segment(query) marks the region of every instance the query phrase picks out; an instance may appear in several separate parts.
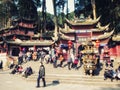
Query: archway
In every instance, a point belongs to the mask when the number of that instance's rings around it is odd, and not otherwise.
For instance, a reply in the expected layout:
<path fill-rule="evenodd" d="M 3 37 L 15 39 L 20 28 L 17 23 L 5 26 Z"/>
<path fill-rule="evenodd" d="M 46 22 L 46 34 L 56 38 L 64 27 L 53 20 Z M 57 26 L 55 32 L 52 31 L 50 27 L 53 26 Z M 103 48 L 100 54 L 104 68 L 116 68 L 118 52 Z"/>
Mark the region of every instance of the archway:
<path fill-rule="evenodd" d="M 18 56 L 20 51 L 19 48 L 13 48 L 12 51 L 12 56 Z"/>

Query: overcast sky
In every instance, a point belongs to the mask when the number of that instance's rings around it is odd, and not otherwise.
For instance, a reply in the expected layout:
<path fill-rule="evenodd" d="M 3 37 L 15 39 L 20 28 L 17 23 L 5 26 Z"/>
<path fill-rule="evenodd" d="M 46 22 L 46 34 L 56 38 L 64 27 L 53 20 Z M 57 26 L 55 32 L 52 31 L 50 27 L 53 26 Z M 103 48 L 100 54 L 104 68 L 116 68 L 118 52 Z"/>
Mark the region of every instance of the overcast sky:
<path fill-rule="evenodd" d="M 50 14 L 54 14 L 53 9 L 53 5 L 52 0 L 46 0 L 46 4 L 47 12 L 52 13 Z M 74 0 L 68 0 L 68 4 L 69 12 L 75 11 L 74 10 Z M 65 11 L 66 13 L 66 10 Z"/>

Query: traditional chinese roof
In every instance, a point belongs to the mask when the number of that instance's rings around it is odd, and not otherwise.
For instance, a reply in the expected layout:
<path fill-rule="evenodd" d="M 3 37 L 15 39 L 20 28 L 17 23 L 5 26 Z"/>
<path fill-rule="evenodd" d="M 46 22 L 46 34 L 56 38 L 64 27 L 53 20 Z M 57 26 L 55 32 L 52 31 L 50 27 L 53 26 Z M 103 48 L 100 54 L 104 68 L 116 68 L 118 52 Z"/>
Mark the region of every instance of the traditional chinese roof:
<path fill-rule="evenodd" d="M 70 40 L 70 37 L 63 34 L 62 34 L 60 38 L 64 40 Z"/>
<path fill-rule="evenodd" d="M 49 46 L 55 43 L 53 42 L 55 41 L 47 40 L 30 40 L 32 41 L 28 40 L 25 40 L 23 41 L 19 39 L 14 40 L 16 41 L 7 41 L 7 43 L 12 44 L 23 46 Z"/>
<path fill-rule="evenodd" d="M 36 34 L 35 33 L 33 37 L 32 35 L 33 38 L 38 38 L 43 36 L 39 33 Z"/>
<path fill-rule="evenodd" d="M 67 33 L 75 33 L 75 30 L 74 30 L 70 28 L 69 29 L 69 25 L 68 27 L 66 23 L 65 26 L 65 28 L 61 29 L 63 28 L 58 29 L 61 30 L 59 31 L 66 34 Z"/>
<path fill-rule="evenodd" d="M 64 34 L 60 32 L 60 39 L 67 40 L 75 40 L 75 37 L 71 37 Z"/>
<path fill-rule="evenodd" d="M 36 29 L 37 27 L 36 26 L 32 27 L 26 27 L 18 25 L 16 26 L 20 29 L 32 31 Z"/>
<path fill-rule="evenodd" d="M 77 20 L 71 21 L 66 18 L 66 20 L 70 25 L 75 26 L 79 26 L 83 25 L 81 26 L 89 25 L 93 25 L 97 23 L 99 21 L 100 17 L 96 18 L 98 19 L 92 20 L 94 19 L 91 19 L 87 20 L 89 19 L 81 20 Z"/>
<path fill-rule="evenodd" d="M 0 29 L 0 34 L 3 34 L 10 31 L 10 30 L 14 30 L 18 29 L 21 30 L 34 31 L 36 28 L 36 26 L 32 28 L 20 26 L 18 25 L 14 26 L 10 26 L 9 28 L 4 28 Z"/>
<path fill-rule="evenodd" d="M 101 32 L 107 30 L 108 30 L 110 24 L 108 24 L 104 26 L 99 26 L 96 28 L 91 30 L 94 32 Z"/>
<path fill-rule="evenodd" d="M 99 40 L 108 38 L 113 34 L 114 30 L 110 31 L 112 32 L 107 32 L 102 35 L 100 35 L 96 38 Z"/>
<path fill-rule="evenodd" d="M 3 34 L 9 32 L 9 29 L 1 29 L 0 32 L 0 34 Z"/>
<path fill-rule="evenodd" d="M 17 18 L 12 21 L 16 22 L 20 22 L 31 23 L 35 23 L 36 20 L 34 19 L 23 18 L 25 17 L 21 18 Z"/>
<path fill-rule="evenodd" d="M 118 41 L 116 42 L 120 41 L 120 34 L 116 34 L 118 35 L 114 35 L 112 38 L 113 41 Z"/>
<path fill-rule="evenodd" d="M 27 30 L 31 30 L 31 31 L 37 28 L 37 25 L 35 23 L 35 19 L 29 19 L 23 18 L 20 18 L 11 20 L 9 19 L 9 21 L 8 21 L 6 26 L 5 27 L 0 29 L 0 32 L 4 30 L 11 30 L 20 29 Z M 10 22 L 12 22 L 10 21 L 15 22 L 14 25 L 11 25 Z"/>

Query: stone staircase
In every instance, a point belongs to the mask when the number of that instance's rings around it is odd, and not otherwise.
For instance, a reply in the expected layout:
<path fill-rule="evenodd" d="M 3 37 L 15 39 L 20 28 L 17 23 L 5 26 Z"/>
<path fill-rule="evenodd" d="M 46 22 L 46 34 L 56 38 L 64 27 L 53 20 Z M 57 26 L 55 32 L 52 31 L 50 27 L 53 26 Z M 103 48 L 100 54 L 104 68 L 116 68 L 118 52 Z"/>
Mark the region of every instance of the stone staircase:
<path fill-rule="evenodd" d="M 46 77 L 46 82 L 49 83 L 60 83 L 73 84 L 77 84 L 90 85 L 105 86 L 109 86 L 107 87 L 112 86 L 120 86 L 120 81 L 113 80 L 113 82 L 112 82 L 110 81 L 112 80 L 108 79 L 104 81 L 102 76 L 96 76 L 90 77 L 92 76 L 78 75 L 71 75 L 73 74 L 69 75 L 63 74 L 64 75 L 56 74 L 47 74 Z M 37 75 L 35 74 L 31 76 L 26 79 L 27 81 L 31 81 L 36 82 L 37 78 Z"/>
<path fill-rule="evenodd" d="M 85 75 L 84 72 L 83 67 L 79 68 L 79 70 L 73 70 L 75 69 L 70 70 L 69 71 L 67 67 L 62 68 L 58 67 L 59 68 L 52 68 L 54 67 L 50 64 L 44 64 L 46 69 L 46 82 L 49 83 L 59 83 L 74 84 L 78 84 L 91 85 L 106 86 L 120 86 L 120 80 L 117 81 L 115 80 L 114 79 L 112 83 L 110 79 L 104 80 L 103 74 L 103 70 L 100 71 L 98 75 L 93 76 Z M 27 78 L 24 79 L 28 81 L 36 82 L 38 74 L 39 66 L 39 62 L 31 62 L 33 61 L 29 62 L 22 66 L 28 66 L 28 65 L 32 67 L 35 73 Z"/>

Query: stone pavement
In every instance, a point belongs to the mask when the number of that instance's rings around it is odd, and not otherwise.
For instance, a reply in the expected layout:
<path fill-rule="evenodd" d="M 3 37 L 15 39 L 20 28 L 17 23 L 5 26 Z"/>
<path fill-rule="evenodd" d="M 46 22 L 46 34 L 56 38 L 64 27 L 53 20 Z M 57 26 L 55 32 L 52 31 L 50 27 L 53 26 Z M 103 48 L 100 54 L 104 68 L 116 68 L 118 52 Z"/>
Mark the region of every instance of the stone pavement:
<path fill-rule="evenodd" d="M 120 88 L 120 81 L 114 81 L 112 82 L 109 80 L 104 81 L 103 78 L 103 70 L 100 70 L 99 74 L 92 77 L 84 75 L 84 71 L 82 67 L 77 70 L 71 69 L 73 70 L 68 70 L 68 68 L 67 67 L 61 68 L 62 67 L 54 68 L 53 68 L 52 64 L 46 64 L 44 63 L 46 70 L 46 79 L 47 87 L 43 88 L 44 87 L 39 88 L 38 89 L 43 90 L 57 90 L 55 89 L 62 90 L 74 90 L 72 89 L 81 90 L 79 89 L 86 90 L 119 90 Z M 38 61 L 31 61 L 22 65 L 24 68 L 28 66 L 31 66 L 33 68 L 34 74 L 27 78 L 25 78 L 18 74 L 13 75 L 9 74 L 12 71 L 10 70 L 0 71 L 0 90 L 8 90 L 6 89 L 13 90 L 33 90 L 37 89 L 35 86 L 36 86 L 36 81 L 40 64 L 40 62 Z M 40 85 L 42 86 L 42 84 Z M 104 69 L 104 66 L 103 67 Z"/>
<path fill-rule="evenodd" d="M 0 90 L 75 90 L 73 89 L 78 90 L 120 90 L 120 87 L 112 87 L 96 86 L 91 85 L 87 86 L 89 85 L 74 84 L 67 84 L 57 83 L 55 84 L 51 82 L 52 83 L 48 83 L 47 81 L 47 85 L 44 89 L 44 87 L 36 88 L 35 85 L 36 87 L 36 82 L 29 82 L 20 77 L 20 75 L 13 75 L 9 74 L 10 70 L 6 71 L 0 71 Z"/>
<path fill-rule="evenodd" d="M 77 70 L 74 69 L 68 70 L 67 66 L 63 68 L 59 67 L 57 68 L 53 68 L 53 65 L 52 64 L 48 64 L 44 63 L 46 70 L 46 81 L 49 82 L 56 82 L 68 84 L 76 84 L 91 85 L 106 86 L 118 86 L 120 83 L 120 81 L 118 81 L 114 80 L 113 82 L 109 81 L 111 80 L 109 79 L 105 81 L 102 79 L 104 79 L 103 75 L 104 71 L 104 64 L 102 67 L 103 69 L 98 69 L 96 75 L 92 77 L 88 75 L 85 75 L 83 67 L 81 67 Z M 30 76 L 25 80 L 30 81 L 36 82 L 37 77 L 40 63 L 39 61 L 31 61 L 25 64 L 23 64 L 23 67 L 30 66 L 33 68 L 34 72 L 34 74 Z M 114 66 L 117 65 L 115 61 L 114 63 Z"/>

